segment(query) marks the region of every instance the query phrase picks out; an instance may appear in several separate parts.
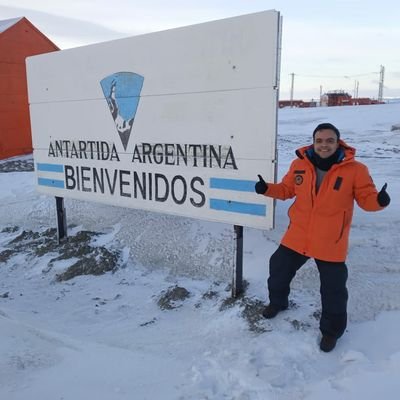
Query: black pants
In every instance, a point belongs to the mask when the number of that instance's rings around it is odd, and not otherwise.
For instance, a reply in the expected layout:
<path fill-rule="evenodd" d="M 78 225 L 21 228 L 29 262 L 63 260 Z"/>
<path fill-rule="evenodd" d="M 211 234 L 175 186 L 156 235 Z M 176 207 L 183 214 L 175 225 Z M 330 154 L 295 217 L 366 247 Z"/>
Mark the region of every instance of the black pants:
<path fill-rule="evenodd" d="M 338 338 L 343 335 L 347 324 L 347 305 L 348 295 L 346 284 L 348 273 L 346 264 L 343 262 L 331 262 L 315 259 L 319 271 L 320 281 L 320 289 L 322 308 L 322 313 L 320 321 L 320 329 L 322 333 Z M 270 258 L 270 275 L 268 279 L 268 286 L 270 303 L 284 308 L 288 308 L 288 298 L 290 291 L 290 284 L 296 273 L 305 263 L 310 258 L 281 245 Z"/>

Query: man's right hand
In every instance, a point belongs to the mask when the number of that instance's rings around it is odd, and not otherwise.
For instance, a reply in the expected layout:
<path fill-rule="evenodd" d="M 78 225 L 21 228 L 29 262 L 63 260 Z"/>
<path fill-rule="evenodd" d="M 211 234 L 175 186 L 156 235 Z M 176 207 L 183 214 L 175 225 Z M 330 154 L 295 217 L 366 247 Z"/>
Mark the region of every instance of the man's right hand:
<path fill-rule="evenodd" d="M 255 185 L 255 190 L 257 194 L 263 194 L 267 191 L 268 187 L 267 183 L 264 180 L 261 175 L 258 175 L 259 180 Z"/>

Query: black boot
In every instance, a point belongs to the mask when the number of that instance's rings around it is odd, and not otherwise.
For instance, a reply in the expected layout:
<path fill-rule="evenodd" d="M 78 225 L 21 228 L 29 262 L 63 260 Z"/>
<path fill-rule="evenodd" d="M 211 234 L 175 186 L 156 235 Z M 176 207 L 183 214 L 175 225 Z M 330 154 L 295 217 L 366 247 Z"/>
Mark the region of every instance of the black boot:
<path fill-rule="evenodd" d="M 271 319 L 275 317 L 279 312 L 284 310 L 288 307 L 283 307 L 272 304 L 268 304 L 264 309 L 262 313 L 263 317 L 267 319 Z"/>
<path fill-rule="evenodd" d="M 320 343 L 320 349 L 325 352 L 329 352 L 333 350 L 335 347 L 337 342 L 337 338 L 327 335 L 323 335 L 323 336 Z"/>

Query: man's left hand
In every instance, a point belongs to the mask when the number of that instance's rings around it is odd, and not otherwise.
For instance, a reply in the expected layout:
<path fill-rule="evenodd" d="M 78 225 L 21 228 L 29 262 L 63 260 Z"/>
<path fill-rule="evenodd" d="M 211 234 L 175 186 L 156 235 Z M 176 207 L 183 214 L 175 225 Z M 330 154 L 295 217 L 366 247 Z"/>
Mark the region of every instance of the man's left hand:
<path fill-rule="evenodd" d="M 385 207 L 389 205 L 391 200 L 390 197 L 386 191 L 387 185 L 387 183 L 385 183 L 380 191 L 377 196 L 377 200 L 379 204 L 381 207 Z"/>

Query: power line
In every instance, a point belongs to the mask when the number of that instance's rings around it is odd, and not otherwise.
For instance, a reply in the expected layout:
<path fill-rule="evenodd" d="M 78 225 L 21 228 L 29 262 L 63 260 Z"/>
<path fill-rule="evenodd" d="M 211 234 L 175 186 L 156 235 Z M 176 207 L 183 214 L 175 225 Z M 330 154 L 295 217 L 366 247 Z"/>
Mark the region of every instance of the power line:
<path fill-rule="evenodd" d="M 288 74 L 291 76 L 290 97 L 290 106 L 293 107 L 294 89 L 294 77 L 296 76 L 302 78 L 330 79 L 349 79 L 367 76 L 376 75 L 380 74 L 379 81 L 379 85 L 378 100 L 381 101 L 383 100 L 384 78 L 385 71 L 385 67 L 381 65 L 380 72 L 367 72 L 358 74 L 350 75 L 313 75 L 292 73 Z M 360 83 L 358 79 L 354 79 L 354 88 L 353 90 L 354 98 L 358 98 L 359 94 L 359 87 Z M 320 100 L 322 95 L 322 85 L 320 85 Z"/>
<path fill-rule="evenodd" d="M 348 79 L 358 77 L 372 75 L 376 75 L 381 73 L 379 72 L 371 72 L 367 73 L 351 75 L 317 75 L 297 74 L 296 72 L 296 76 L 302 77 L 317 78 L 329 78 L 344 79 L 342 78 Z"/>

